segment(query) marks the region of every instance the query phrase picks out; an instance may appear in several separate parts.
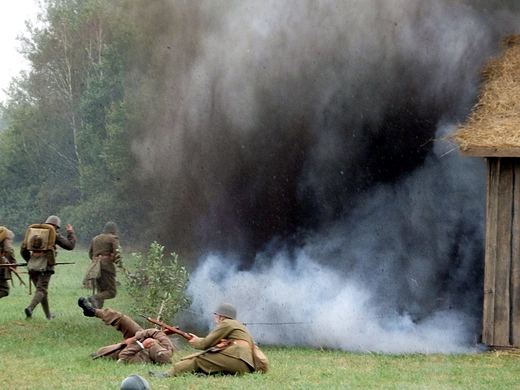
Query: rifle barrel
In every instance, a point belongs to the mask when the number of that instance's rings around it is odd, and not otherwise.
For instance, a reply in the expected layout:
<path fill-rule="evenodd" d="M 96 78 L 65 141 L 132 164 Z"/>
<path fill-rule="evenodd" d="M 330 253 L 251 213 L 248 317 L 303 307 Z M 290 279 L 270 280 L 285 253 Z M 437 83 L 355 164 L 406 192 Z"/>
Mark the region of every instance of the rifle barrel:
<path fill-rule="evenodd" d="M 174 327 L 158 321 L 151 318 L 143 314 L 139 315 L 144 318 L 148 321 L 163 328 L 163 329 L 168 330 L 183 337 L 188 340 L 192 340 L 193 336 L 185 332 L 181 331 L 178 327 Z"/>
<path fill-rule="evenodd" d="M 0 267 L 23 267 L 28 265 L 28 263 L 10 263 L 6 264 L 0 264 Z M 52 265 L 72 265 L 76 263 L 74 262 L 58 262 L 54 264 Z"/>

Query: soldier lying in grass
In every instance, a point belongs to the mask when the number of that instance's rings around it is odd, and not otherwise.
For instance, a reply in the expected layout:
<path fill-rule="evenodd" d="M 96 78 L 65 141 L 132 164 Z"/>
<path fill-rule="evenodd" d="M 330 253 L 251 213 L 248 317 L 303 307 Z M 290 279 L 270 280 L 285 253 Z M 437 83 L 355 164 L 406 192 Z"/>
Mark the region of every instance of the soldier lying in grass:
<path fill-rule="evenodd" d="M 94 309 L 83 296 L 78 299 L 78 304 L 83 310 L 83 314 L 88 317 L 96 317 L 102 320 L 105 324 L 113 327 L 122 333 L 124 338 L 123 342 L 103 347 L 98 350 L 96 354 L 90 356 L 95 359 L 102 357 L 114 359 L 119 362 L 138 363 L 146 363 L 171 364 L 174 348 L 169 338 L 162 330 L 154 329 L 144 329 L 132 319 L 120 312 L 109 308 L 101 309 Z"/>

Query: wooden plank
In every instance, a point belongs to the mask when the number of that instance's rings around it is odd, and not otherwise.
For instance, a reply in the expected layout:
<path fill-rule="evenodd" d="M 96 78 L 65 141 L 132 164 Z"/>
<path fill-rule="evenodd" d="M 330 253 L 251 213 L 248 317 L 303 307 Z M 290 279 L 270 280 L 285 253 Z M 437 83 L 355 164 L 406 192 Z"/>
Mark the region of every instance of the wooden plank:
<path fill-rule="evenodd" d="M 497 147 L 483 147 L 469 146 L 465 148 L 460 148 L 460 156 L 487 157 L 520 157 L 520 147 L 505 147 L 501 148 Z"/>
<path fill-rule="evenodd" d="M 514 193 L 512 223 L 512 261 L 511 266 L 512 270 L 511 289 L 511 344 L 516 347 L 520 347 L 520 159 L 515 159 L 514 164 Z"/>
<path fill-rule="evenodd" d="M 485 255 L 484 278 L 483 316 L 482 342 L 487 345 L 494 345 L 494 337 L 495 293 L 494 289 L 495 279 L 496 252 L 497 242 L 497 233 L 496 228 L 497 224 L 498 196 L 498 188 L 500 165 L 500 158 L 487 158 L 488 171 L 487 194 L 486 225 L 486 238 Z"/>
<path fill-rule="evenodd" d="M 511 342 L 511 309 L 510 304 L 511 298 L 510 291 L 511 269 L 512 218 L 513 212 L 513 166 L 512 159 L 502 158 L 500 162 L 498 189 L 498 199 L 497 222 L 496 230 L 497 232 L 497 250 L 495 276 L 495 304 L 494 333 L 494 345 L 501 346 L 509 346 Z"/>

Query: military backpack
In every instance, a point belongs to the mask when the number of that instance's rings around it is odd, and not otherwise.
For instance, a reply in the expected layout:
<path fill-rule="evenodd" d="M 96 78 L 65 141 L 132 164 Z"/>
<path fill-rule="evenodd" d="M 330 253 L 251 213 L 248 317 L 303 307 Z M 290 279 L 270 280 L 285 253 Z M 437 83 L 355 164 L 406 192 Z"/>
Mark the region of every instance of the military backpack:
<path fill-rule="evenodd" d="M 29 226 L 26 232 L 23 244 L 28 250 L 33 251 L 40 251 L 53 250 L 55 246 L 56 236 L 56 232 L 53 226 L 49 224 L 34 224 Z"/>

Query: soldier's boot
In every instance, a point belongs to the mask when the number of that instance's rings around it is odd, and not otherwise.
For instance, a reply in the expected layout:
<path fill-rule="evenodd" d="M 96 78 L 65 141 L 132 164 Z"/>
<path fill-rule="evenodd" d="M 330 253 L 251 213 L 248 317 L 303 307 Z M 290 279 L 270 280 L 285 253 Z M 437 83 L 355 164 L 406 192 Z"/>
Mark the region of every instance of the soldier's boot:
<path fill-rule="evenodd" d="M 45 315 L 48 320 L 51 320 L 55 318 L 55 314 L 51 312 L 50 312 L 48 300 L 45 298 L 44 298 L 41 303 L 43 311 L 44 311 Z"/>
<path fill-rule="evenodd" d="M 33 307 L 29 306 L 24 309 L 24 311 L 27 319 L 33 318 L 32 317 L 32 313 Z"/>
<path fill-rule="evenodd" d="M 96 309 L 89 304 L 87 300 L 83 297 L 80 297 L 78 300 L 78 306 L 82 308 L 84 316 L 90 317 L 94 317 L 96 312 Z"/>

